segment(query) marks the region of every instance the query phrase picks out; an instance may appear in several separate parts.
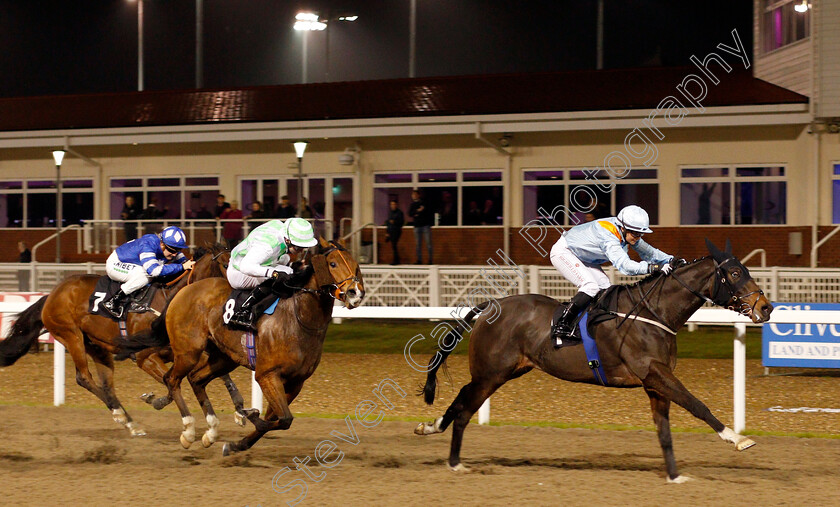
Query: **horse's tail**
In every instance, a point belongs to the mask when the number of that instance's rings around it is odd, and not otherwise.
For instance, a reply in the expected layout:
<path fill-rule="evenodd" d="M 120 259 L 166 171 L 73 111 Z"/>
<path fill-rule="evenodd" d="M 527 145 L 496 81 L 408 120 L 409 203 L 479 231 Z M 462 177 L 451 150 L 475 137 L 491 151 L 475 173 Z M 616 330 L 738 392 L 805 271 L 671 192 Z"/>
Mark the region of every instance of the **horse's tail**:
<path fill-rule="evenodd" d="M 13 364 L 21 357 L 26 354 L 37 340 L 41 333 L 43 328 L 43 322 L 41 317 L 41 313 L 46 301 L 47 297 L 43 297 L 17 315 L 17 319 L 5 339 L 0 344 L 0 366 L 9 366 Z"/>
<path fill-rule="evenodd" d="M 437 387 L 437 371 L 444 365 L 449 354 L 454 350 L 455 346 L 461 339 L 462 335 L 466 328 L 464 324 L 469 324 L 476 315 L 481 313 L 490 302 L 484 302 L 471 309 L 459 324 L 446 337 L 442 342 L 452 345 L 448 348 L 440 348 L 430 360 L 426 383 L 421 392 L 424 397 L 424 401 L 429 405 L 433 405 Z"/>
<path fill-rule="evenodd" d="M 152 321 L 150 328 L 126 337 L 118 337 L 116 340 L 116 349 L 113 357 L 117 360 L 124 360 L 139 352 L 148 348 L 161 347 L 168 345 L 170 342 L 165 323 L 167 306 L 158 318 Z"/>

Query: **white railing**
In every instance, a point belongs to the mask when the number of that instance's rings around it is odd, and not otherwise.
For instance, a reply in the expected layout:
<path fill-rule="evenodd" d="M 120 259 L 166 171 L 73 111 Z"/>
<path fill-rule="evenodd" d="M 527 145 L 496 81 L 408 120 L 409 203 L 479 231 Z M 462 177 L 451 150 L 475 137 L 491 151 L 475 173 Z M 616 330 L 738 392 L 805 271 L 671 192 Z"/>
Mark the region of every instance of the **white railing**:
<path fill-rule="evenodd" d="M 394 266 L 362 265 L 366 291 L 365 306 L 420 306 L 424 307 L 451 306 L 464 303 L 473 291 L 483 291 L 496 298 L 500 294 L 493 284 L 510 294 L 539 293 L 560 300 L 569 300 L 577 289 L 552 267 L 535 265 L 511 267 L 500 264 L 497 271 L 489 266 L 451 266 L 441 265 L 419 266 Z M 840 268 L 799 268 L 771 267 L 767 268 L 751 268 L 750 273 L 771 301 L 786 302 L 840 303 Z M 48 292 L 66 276 L 81 273 L 104 273 L 104 263 L 61 264 L 33 262 L 28 264 L 14 263 L 0 263 L 0 292 L 24 290 Z M 612 283 L 630 283 L 642 278 L 622 275 L 609 266 L 605 271 Z M 29 287 L 20 287 L 18 277 L 20 272 L 29 272 Z"/>

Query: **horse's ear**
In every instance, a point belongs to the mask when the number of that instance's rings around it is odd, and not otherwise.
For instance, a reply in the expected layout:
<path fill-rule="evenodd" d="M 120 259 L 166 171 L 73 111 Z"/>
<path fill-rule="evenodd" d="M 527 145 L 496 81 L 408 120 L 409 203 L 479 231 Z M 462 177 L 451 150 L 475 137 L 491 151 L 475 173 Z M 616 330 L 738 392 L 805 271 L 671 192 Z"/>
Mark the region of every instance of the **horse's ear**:
<path fill-rule="evenodd" d="M 724 252 L 731 255 L 732 254 L 732 250 L 731 243 L 729 238 L 726 239 L 726 240 Z"/>
<path fill-rule="evenodd" d="M 327 248 L 329 247 L 329 243 L 322 237 L 319 237 L 318 239 L 319 243 L 322 248 Z"/>
<path fill-rule="evenodd" d="M 719 249 L 707 238 L 706 237 L 705 242 L 708 250 L 712 255 L 712 256 L 717 258 L 721 253 Z"/>
<path fill-rule="evenodd" d="M 339 238 L 337 241 L 337 242 L 341 247 L 346 249 L 347 248 L 347 244 L 345 239 L 343 238 Z"/>

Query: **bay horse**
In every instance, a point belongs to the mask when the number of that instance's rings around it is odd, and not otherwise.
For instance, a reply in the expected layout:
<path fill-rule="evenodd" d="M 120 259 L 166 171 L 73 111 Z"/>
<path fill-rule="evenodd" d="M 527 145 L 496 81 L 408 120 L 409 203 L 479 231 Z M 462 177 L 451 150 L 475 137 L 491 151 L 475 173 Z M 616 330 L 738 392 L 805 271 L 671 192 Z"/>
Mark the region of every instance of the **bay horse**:
<path fill-rule="evenodd" d="M 19 314 L 7 338 L 0 343 L 0 366 L 10 366 L 26 353 L 45 329 L 67 349 L 75 365 L 77 383 L 92 393 L 105 403 L 115 421 L 125 426 L 134 437 L 146 434 L 133 420 L 116 396 L 113 379 L 114 369 L 114 356 L 120 332 L 118 323 L 108 318 L 88 313 L 89 300 L 101 275 L 84 274 L 66 277 L 47 296 L 43 297 Z M 213 245 L 209 250 L 202 248 L 196 250 L 194 268 L 171 281 L 169 286 L 157 291 L 150 306 L 159 313 L 172 296 L 195 280 L 211 277 L 223 277 L 230 254 L 222 245 Z M 137 365 L 162 384 L 167 362 L 172 362 L 172 352 L 168 346 L 145 349 L 136 356 Z M 126 330 L 129 334 L 138 333 L 148 328 L 156 316 L 154 312 L 127 313 Z M 243 413 L 244 401 L 230 377 L 223 378 L 239 413 Z M 88 365 L 87 355 L 93 360 L 99 375 L 99 385 L 95 382 Z"/>
<path fill-rule="evenodd" d="M 724 441 L 735 444 L 737 450 L 743 450 L 755 444 L 751 439 L 736 433 L 719 421 L 703 403 L 691 394 L 673 373 L 676 362 L 676 333 L 703 303 L 711 302 L 750 317 L 754 323 L 769 321 L 772 306 L 744 266 L 732 255 L 729 240 L 723 253 L 707 240 L 707 246 L 711 255 L 674 269 L 670 275 L 652 275 L 632 285 L 618 287 L 616 318 L 594 325 L 590 331 L 597 344 L 607 387 L 643 387 L 648 395 L 669 482 L 683 482 L 687 479 L 678 473 L 673 451 L 669 419 L 670 403 L 674 402 L 708 424 Z M 513 296 L 477 305 L 448 336 L 431 360 L 423 392 L 426 403 L 432 405 L 435 396 L 437 372 L 475 315 L 480 314 L 471 331 L 469 349 L 471 381 L 462 388 L 443 416 L 431 422 L 419 424 L 414 432 L 419 435 L 441 433 L 454 421 L 448 466 L 453 471 L 467 471 L 460 458 L 463 433 L 472 416 L 487 398 L 503 384 L 536 368 L 563 380 L 601 385 L 592 374 L 583 346 L 572 346 L 554 350 L 549 335 L 550 321 L 558 302 L 545 296 L 531 294 Z M 497 307 L 491 316 L 487 311 L 492 306 Z"/>
<path fill-rule="evenodd" d="M 273 314 L 262 316 L 258 321 L 254 341 L 256 351 L 255 376 L 268 402 L 265 418 L 261 420 L 258 410 L 246 415 L 256 429 L 238 442 L 226 442 L 223 448 L 224 455 L 249 449 L 268 431 L 289 428 L 293 419 L 289 406 L 299 393 L 304 383 L 314 372 L 320 361 L 327 329 L 332 317 L 334 302 L 339 299 L 350 310 L 360 305 L 364 296 L 364 286 L 359 265 L 344 247 L 334 242 L 327 243 L 321 238 L 318 245 L 309 251 L 305 261 L 308 265 L 302 277 L 301 288 L 289 298 L 280 300 Z M 248 356 L 243 345 L 247 331 L 227 327 L 222 320 L 226 302 L 231 291 L 230 285 L 223 279 L 205 279 L 185 288 L 171 300 L 165 315 L 165 330 L 174 355 L 174 364 L 163 377 L 169 393 L 148 402 L 159 410 L 174 400 L 180 411 L 184 428 L 180 438 L 181 444 L 187 449 L 195 439 L 195 422 L 180 392 L 181 380 L 193 370 L 200 356 L 208 347 L 218 349 L 228 361 L 217 363 L 200 374 L 188 378 L 210 428 L 202 437 L 202 444 L 208 448 L 216 439 L 218 422 L 204 388 L 210 380 L 239 366 L 249 367 Z"/>

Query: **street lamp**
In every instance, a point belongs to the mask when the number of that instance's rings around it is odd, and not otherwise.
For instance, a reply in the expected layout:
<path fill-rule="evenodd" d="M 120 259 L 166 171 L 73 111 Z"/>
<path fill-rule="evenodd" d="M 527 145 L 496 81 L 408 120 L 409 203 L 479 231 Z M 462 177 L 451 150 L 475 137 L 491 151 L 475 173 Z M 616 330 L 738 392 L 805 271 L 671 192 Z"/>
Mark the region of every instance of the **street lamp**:
<path fill-rule="evenodd" d="M 52 152 L 56 168 L 56 263 L 60 263 L 61 256 L 60 247 L 60 236 L 62 220 L 62 200 L 61 189 L 60 168 L 65 154 L 65 150 L 56 150 Z"/>
<path fill-rule="evenodd" d="M 298 161 L 298 206 L 299 212 L 302 211 L 303 196 L 302 175 L 302 161 L 308 142 L 306 141 L 298 141 L 293 144 Z"/>
<path fill-rule="evenodd" d="M 144 0 L 137 0 L 138 4 L 137 18 L 138 22 L 138 82 L 137 87 L 138 91 L 143 91 L 144 85 L 143 66 L 143 6 Z M 133 1 L 135 0 L 128 0 Z"/>

